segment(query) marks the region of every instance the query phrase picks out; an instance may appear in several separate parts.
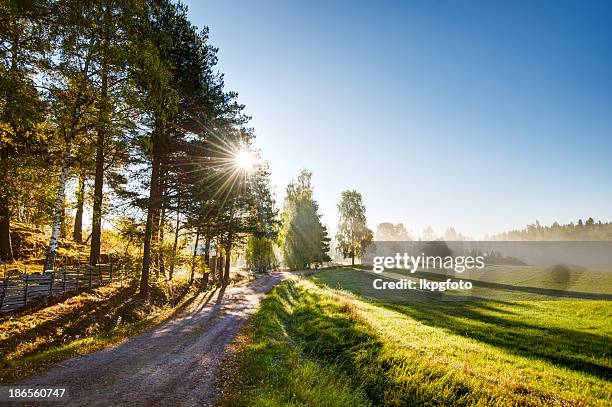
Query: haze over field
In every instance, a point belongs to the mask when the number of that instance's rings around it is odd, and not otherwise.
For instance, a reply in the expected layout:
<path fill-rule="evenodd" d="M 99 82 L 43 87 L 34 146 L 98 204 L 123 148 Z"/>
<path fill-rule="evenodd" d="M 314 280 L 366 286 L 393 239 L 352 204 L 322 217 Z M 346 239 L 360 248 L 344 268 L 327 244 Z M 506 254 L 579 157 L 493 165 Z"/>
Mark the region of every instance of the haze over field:
<path fill-rule="evenodd" d="M 372 230 L 381 221 L 401 222 L 418 234 L 430 224 L 440 235 L 448 226 L 475 238 L 521 227 L 538 219 L 542 224 L 567 223 L 593 214 L 605 221 L 612 219 L 612 189 L 610 152 L 612 148 L 612 91 L 611 6 L 605 2 L 579 3 L 558 2 L 490 4 L 453 2 L 327 3 L 242 2 L 224 3 L 187 1 L 194 24 L 211 26 L 211 39 L 220 49 L 220 65 L 230 89 L 238 89 L 259 137 L 255 141 L 271 164 L 272 178 L 280 198 L 288 181 L 304 166 L 313 172 L 314 189 L 324 220 L 333 235 L 338 219 L 336 207 L 341 191 L 352 188 L 362 192 Z"/>

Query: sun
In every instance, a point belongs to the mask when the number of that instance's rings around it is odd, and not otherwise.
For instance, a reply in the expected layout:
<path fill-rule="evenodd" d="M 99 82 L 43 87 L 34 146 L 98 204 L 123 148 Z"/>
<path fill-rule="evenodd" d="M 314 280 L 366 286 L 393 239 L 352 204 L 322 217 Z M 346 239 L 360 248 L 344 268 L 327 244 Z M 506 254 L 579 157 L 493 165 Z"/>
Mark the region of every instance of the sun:
<path fill-rule="evenodd" d="M 247 150 L 242 150 L 237 153 L 234 159 L 237 167 L 245 171 L 250 171 L 254 166 L 256 162 L 256 158 L 253 153 Z"/>

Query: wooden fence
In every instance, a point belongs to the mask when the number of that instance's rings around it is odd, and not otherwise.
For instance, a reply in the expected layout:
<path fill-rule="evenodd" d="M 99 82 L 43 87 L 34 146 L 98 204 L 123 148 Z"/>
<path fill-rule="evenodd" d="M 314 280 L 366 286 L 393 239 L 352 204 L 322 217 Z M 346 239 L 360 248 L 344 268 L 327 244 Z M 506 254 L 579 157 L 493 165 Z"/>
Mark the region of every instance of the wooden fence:
<path fill-rule="evenodd" d="M 93 266 L 61 269 L 47 271 L 43 274 L 29 274 L 12 277 L 0 278 L 0 312 L 10 312 L 23 307 L 29 303 L 56 295 L 62 295 L 67 292 L 89 287 L 99 286 L 115 280 L 123 281 L 124 276 L 123 269 L 119 269 L 112 264 L 100 264 Z"/>

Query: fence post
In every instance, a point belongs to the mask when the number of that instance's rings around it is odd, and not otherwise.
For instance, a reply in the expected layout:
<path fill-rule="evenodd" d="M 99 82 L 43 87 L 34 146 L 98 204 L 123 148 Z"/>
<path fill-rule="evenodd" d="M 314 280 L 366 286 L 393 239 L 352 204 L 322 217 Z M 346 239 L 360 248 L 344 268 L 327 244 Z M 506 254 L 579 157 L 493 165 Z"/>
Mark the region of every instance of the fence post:
<path fill-rule="evenodd" d="M 54 270 L 53 272 L 50 273 L 50 278 L 51 278 L 49 286 L 49 297 L 53 296 L 52 295 L 53 285 L 55 274 Z"/>
<path fill-rule="evenodd" d="M 101 265 L 102 264 L 98 263 L 99 282 L 98 286 L 99 285 L 102 285 L 102 272 Z"/>
<path fill-rule="evenodd" d="M 92 285 L 92 277 L 93 267 L 95 266 L 90 266 L 87 268 L 89 275 L 89 286 L 91 289 Z"/>
<path fill-rule="evenodd" d="M 28 287 L 28 285 L 29 275 L 26 274 L 25 284 L 24 297 L 24 305 L 27 305 Z"/>
<path fill-rule="evenodd" d="M 63 274 L 63 294 L 65 294 L 66 288 L 66 269 L 64 269 Z"/>
<path fill-rule="evenodd" d="M 112 284 L 113 278 L 113 264 L 111 261 L 110 266 L 110 281 Z"/>
<path fill-rule="evenodd" d="M 85 272 L 81 273 L 82 268 L 80 266 L 79 269 L 77 271 L 76 285 L 76 289 L 79 289 L 82 282 L 81 279 L 80 274 L 83 274 L 84 278 L 85 276 Z M 86 266 L 86 268 L 88 267 L 90 266 Z"/>

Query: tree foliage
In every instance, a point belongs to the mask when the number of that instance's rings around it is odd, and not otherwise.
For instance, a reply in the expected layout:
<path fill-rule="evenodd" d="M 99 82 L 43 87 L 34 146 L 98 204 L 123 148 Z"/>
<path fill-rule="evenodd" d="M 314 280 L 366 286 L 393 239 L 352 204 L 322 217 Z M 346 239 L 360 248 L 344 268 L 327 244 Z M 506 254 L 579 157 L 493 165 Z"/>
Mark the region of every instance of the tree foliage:
<path fill-rule="evenodd" d="M 385 222 L 378 224 L 375 235 L 377 241 L 408 241 L 412 240 L 410 236 L 403 223 L 394 224 L 390 222 Z"/>
<path fill-rule="evenodd" d="M 562 224 L 555 222 L 549 226 L 543 225 L 537 220 L 532 224 L 527 225 L 526 229 L 518 230 L 513 230 L 488 237 L 493 240 L 525 240 L 529 241 L 548 240 L 554 241 L 559 240 L 595 240 L 608 241 L 612 240 L 612 222 L 595 221 L 591 216 L 584 221 L 579 218 L 576 223 Z"/>
<path fill-rule="evenodd" d="M 250 236 L 246 243 L 245 252 L 245 260 L 249 269 L 260 272 L 265 272 L 276 268 L 278 262 L 277 261 L 274 251 L 274 240 L 267 237 L 262 237 Z"/>
<path fill-rule="evenodd" d="M 362 197 L 360 193 L 354 190 L 342 191 L 341 200 L 338 205 L 338 209 L 340 217 L 336 236 L 337 246 L 339 250 L 345 258 L 350 258 L 353 265 L 356 257 L 361 256 L 365 249 L 371 242 L 373 237 L 373 233 L 367 226 L 365 214 L 365 206 L 362 201 Z"/>
<path fill-rule="evenodd" d="M 329 241 L 326 228 L 322 225 L 318 211 L 318 203 L 313 199 L 312 173 L 304 169 L 287 187 L 282 218 L 282 226 L 279 238 L 285 263 L 292 271 L 311 267 L 311 265 L 328 261 Z"/>
<path fill-rule="evenodd" d="M 112 225 L 126 244 L 126 256 L 132 247 L 140 247 L 142 266 L 140 293 L 146 297 L 152 273 L 171 280 L 181 250 L 191 238 L 195 247 L 205 247 L 206 269 L 211 269 L 216 283 L 228 282 L 232 256 L 249 238 L 269 240 L 276 238 L 277 216 L 269 186 L 269 169 L 251 145 L 255 135 L 236 92 L 225 89 L 224 75 L 217 70 L 217 48 L 210 43 L 207 27 L 198 28 L 189 21 L 184 4 L 167 0 L 36 0 L 28 2 L 8 0 L 0 2 L 0 205 L 0 256 L 3 261 L 13 258 L 9 221 L 16 220 L 50 226 L 51 234 L 45 267 L 52 268 L 58 240 L 74 207 L 76 211 L 73 239 L 90 243 L 90 264 L 100 262 L 104 227 Z M 254 155 L 252 168 L 241 168 L 235 157 L 246 152 Z M 84 213 L 91 213 L 91 223 L 83 222 Z M 86 239 L 84 225 L 91 226 Z"/>

